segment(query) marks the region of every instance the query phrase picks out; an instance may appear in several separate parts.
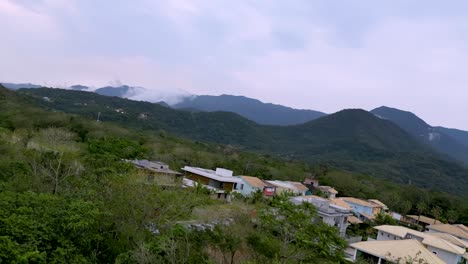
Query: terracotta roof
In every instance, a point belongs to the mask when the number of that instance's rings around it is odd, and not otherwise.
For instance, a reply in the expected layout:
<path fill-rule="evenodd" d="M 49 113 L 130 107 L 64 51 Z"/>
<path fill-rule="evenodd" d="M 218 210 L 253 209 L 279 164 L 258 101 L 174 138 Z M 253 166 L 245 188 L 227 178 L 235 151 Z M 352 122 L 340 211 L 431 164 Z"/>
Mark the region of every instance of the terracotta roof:
<path fill-rule="evenodd" d="M 356 217 L 354 216 L 349 216 L 347 219 L 348 222 L 352 224 L 360 224 L 364 222 L 362 221 Z"/>
<path fill-rule="evenodd" d="M 240 176 L 240 178 L 241 178 L 245 181 L 250 185 L 253 187 L 258 188 L 262 188 L 266 186 L 266 185 L 263 181 L 256 177 L 250 176 Z"/>
<path fill-rule="evenodd" d="M 375 241 L 358 242 L 350 245 L 351 247 L 366 253 L 385 259 L 389 261 L 395 261 L 399 259 L 417 258 L 432 264 L 442 264 L 446 263 L 443 261 L 434 254 L 427 249 L 423 244 L 416 240 L 410 239 L 405 240 L 397 240 Z"/>
<path fill-rule="evenodd" d="M 441 222 L 432 218 L 425 216 L 421 215 L 419 218 L 419 222 L 421 222 L 429 225 L 434 224 L 441 224 Z M 407 217 L 411 218 L 418 221 L 418 216 L 416 215 L 407 215 Z"/>
<path fill-rule="evenodd" d="M 428 227 L 428 229 L 433 230 L 438 232 L 447 233 L 459 238 L 466 239 L 468 239 L 468 234 L 467 227 L 463 225 L 459 225 L 441 224 L 433 224 Z"/>
<path fill-rule="evenodd" d="M 367 207 L 371 207 L 371 208 L 375 207 L 379 207 L 377 205 L 369 202 L 365 200 L 360 199 L 352 197 L 344 197 L 340 198 L 342 199 L 346 202 L 356 204 Z"/>

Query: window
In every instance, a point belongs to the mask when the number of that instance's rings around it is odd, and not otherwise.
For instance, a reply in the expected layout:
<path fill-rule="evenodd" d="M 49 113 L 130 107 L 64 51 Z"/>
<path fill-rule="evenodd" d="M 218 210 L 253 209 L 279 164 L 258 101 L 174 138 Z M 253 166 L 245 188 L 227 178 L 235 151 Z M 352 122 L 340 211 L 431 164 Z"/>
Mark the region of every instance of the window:
<path fill-rule="evenodd" d="M 243 190 L 244 184 L 241 184 L 240 186 L 240 190 Z"/>
<path fill-rule="evenodd" d="M 433 254 L 437 255 L 437 252 L 433 251 Z"/>

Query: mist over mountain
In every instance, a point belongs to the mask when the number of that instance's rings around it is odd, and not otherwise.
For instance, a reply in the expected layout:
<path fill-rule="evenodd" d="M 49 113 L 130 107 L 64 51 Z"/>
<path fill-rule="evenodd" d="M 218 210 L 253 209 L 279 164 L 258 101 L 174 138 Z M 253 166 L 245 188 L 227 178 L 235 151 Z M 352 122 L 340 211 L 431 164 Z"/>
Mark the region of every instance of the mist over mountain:
<path fill-rule="evenodd" d="M 269 125 L 293 125 L 305 123 L 326 115 L 326 114 L 318 111 L 310 110 L 296 109 L 276 104 L 264 103 L 259 100 L 242 96 L 224 95 L 216 96 L 205 95 L 189 97 L 186 98 L 178 104 L 173 105 L 174 108 L 179 109 L 186 109 L 211 112 L 218 111 L 225 111 L 235 113 L 260 124 Z"/>
<path fill-rule="evenodd" d="M 83 91 L 87 91 L 91 89 L 87 86 L 81 85 L 73 85 L 69 87 L 69 89 L 74 90 Z"/>
<path fill-rule="evenodd" d="M 392 121 L 419 140 L 439 151 L 467 164 L 468 164 L 468 132 L 440 127 L 433 127 L 417 116 L 410 112 L 384 106 L 383 106 L 370 111 L 377 116 Z"/>

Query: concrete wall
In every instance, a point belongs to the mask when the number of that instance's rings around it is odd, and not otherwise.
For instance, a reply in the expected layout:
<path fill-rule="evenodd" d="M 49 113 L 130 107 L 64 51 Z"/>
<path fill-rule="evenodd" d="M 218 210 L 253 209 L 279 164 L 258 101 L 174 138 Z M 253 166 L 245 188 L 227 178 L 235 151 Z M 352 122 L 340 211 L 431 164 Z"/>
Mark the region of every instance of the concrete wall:
<path fill-rule="evenodd" d="M 393 240 L 401 240 L 401 238 L 385 232 L 379 230 L 378 232 L 377 239 L 378 241 Z"/>
<path fill-rule="evenodd" d="M 352 207 L 353 212 L 358 213 L 364 213 L 372 216 L 373 212 L 372 208 L 348 202 L 349 201 L 345 201 Z"/>
<path fill-rule="evenodd" d="M 240 185 L 238 182 L 237 187 L 237 191 L 243 195 L 245 196 L 249 196 L 253 194 L 255 192 L 262 189 L 252 187 L 248 182 L 241 178 L 242 182 Z M 243 185 L 243 187 L 241 190 L 241 185 Z"/>
<path fill-rule="evenodd" d="M 441 259 L 448 264 L 458 264 L 461 259 L 462 258 L 453 253 L 449 252 L 436 248 L 429 246 L 428 245 L 427 249 L 432 252 Z"/>

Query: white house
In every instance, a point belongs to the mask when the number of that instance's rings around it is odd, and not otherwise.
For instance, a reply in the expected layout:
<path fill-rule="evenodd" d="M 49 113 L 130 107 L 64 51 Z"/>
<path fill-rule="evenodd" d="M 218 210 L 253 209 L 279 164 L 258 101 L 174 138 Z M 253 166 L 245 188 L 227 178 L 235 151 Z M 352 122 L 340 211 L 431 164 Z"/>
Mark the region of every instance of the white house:
<path fill-rule="evenodd" d="M 434 236 L 430 233 L 425 233 L 410 229 L 405 227 L 400 226 L 384 225 L 373 227 L 378 230 L 377 241 L 400 240 L 416 240 L 423 244 L 429 251 L 436 255 L 446 263 L 449 264 L 457 264 L 462 263 L 466 249 L 455 244 L 451 242 L 457 238 L 452 238 L 446 237 L 446 240 L 442 237 L 438 236 Z"/>
<path fill-rule="evenodd" d="M 268 186 L 263 181 L 256 177 L 248 176 L 240 176 L 238 177 L 242 182 L 238 184 L 237 185 L 237 192 L 238 192 L 245 196 L 249 196 L 258 191 L 261 191 L 263 194 L 264 188 Z"/>
<path fill-rule="evenodd" d="M 340 236 L 344 237 L 348 226 L 348 217 L 352 216 L 351 211 L 347 208 L 339 206 L 333 203 L 328 199 L 313 195 L 306 196 L 301 196 L 289 198 L 291 202 L 297 205 L 306 202 L 311 203 L 315 207 L 320 218 L 323 222 L 338 229 Z"/>
<path fill-rule="evenodd" d="M 276 187 L 276 194 L 279 194 L 284 192 L 291 193 L 294 195 L 300 196 L 304 196 L 309 190 L 306 186 L 299 182 L 287 181 L 271 180 L 269 181 L 265 181 L 269 184 Z"/>
<path fill-rule="evenodd" d="M 443 260 L 434 254 L 421 243 L 418 240 L 410 239 L 404 240 L 391 240 L 371 241 L 359 242 L 351 244 L 350 247 L 354 249 L 354 253 L 353 260 L 363 259 L 369 261 L 369 263 L 374 263 L 378 264 L 387 263 L 406 263 L 406 261 L 410 261 L 413 263 L 447 264 Z"/>
<path fill-rule="evenodd" d="M 184 181 L 188 187 L 195 182 L 206 186 L 215 193 L 213 198 L 222 199 L 231 202 L 231 193 L 237 189 L 237 185 L 243 182 L 238 178 L 233 176 L 233 171 L 221 168 L 216 168 L 216 171 L 212 170 L 195 167 L 186 166 L 181 170 L 185 171 L 185 179 Z"/>

